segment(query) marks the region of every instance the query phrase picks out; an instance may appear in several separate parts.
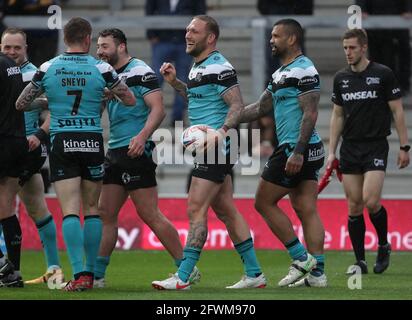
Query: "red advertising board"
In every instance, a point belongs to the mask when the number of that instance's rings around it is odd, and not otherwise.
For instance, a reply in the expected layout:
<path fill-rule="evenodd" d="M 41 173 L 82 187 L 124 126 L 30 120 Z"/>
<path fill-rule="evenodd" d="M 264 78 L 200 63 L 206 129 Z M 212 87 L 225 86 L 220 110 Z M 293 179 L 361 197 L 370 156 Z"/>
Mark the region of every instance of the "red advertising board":
<path fill-rule="evenodd" d="M 141 249 L 160 250 L 164 249 L 157 238 L 138 216 L 131 201 L 127 200 L 119 215 L 119 235 L 116 248 L 122 250 Z M 344 199 L 319 199 L 318 207 L 325 229 L 325 250 L 350 250 L 351 246 L 347 228 L 347 205 Z M 389 223 L 389 238 L 394 250 L 412 251 L 412 200 L 401 200 L 384 200 L 383 204 L 387 208 Z M 254 199 L 235 199 L 238 210 L 242 213 L 249 224 L 254 238 L 256 249 L 285 249 L 279 241 L 271 232 L 254 208 Z M 188 221 L 186 213 L 186 199 L 162 198 L 159 202 L 160 209 L 177 228 L 182 242 L 184 245 L 188 232 Z M 209 231 L 205 249 L 229 249 L 233 247 L 224 225 L 221 221 L 217 219 L 212 210 L 210 209 L 208 223 Z M 23 234 L 23 249 L 41 249 L 39 237 L 35 226 L 27 215 L 24 206 L 19 204 L 19 213 Z M 64 245 L 61 232 L 61 226 L 62 218 L 60 209 L 57 199 L 48 197 L 47 201 L 50 211 L 54 214 L 58 232 L 58 244 L 60 249 L 64 249 Z M 303 233 L 301 225 L 288 200 L 287 199 L 280 201 L 280 206 L 290 217 L 299 238 L 303 241 Z M 376 249 L 377 243 L 376 234 L 368 218 L 365 218 L 367 229 L 365 243 L 366 249 Z"/>

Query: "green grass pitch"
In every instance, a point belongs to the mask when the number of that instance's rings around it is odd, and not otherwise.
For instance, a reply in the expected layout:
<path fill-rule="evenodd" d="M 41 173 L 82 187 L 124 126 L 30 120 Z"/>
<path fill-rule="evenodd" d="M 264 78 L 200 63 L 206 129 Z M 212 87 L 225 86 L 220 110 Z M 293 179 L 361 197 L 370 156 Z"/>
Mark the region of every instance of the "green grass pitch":
<path fill-rule="evenodd" d="M 106 278 L 108 286 L 104 289 L 95 289 L 90 291 L 74 293 L 57 290 L 49 290 L 46 285 L 33 285 L 22 288 L 0 288 L 0 300 L 7 299 L 114 299 L 127 300 L 131 299 L 156 300 L 192 300 L 248 300 L 311 299 L 403 299 L 412 300 L 412 287 L 411 283 L 412 275 L 412 252 L 392 252 L 391 265 L 384 274 L 378 275 L 373 274 L 373 266 L 375 258 L 375 252 L 367 253 L 370 274 L 362 276 L 362 290 L 349 290 L 348 285 L 348 278 L 344 273 L 349 265 L 354 262 L 353 252 L 326 252 L 326 270 L 329 282 L 329 288 L 277 288 L 277 282 L 287 273 L 290 261 L 285 251 L 278 251 L 258 250 L 257 254 L 264 272 L 269 282 L 265 289 L 229 290 L 223 288 L 239 280 L 243 272 L 242 266 L 238 254 L 234 251 L 203 251 L 198 267 L 202 273 L 201 282 L 193 286 L 191 290 L 185 291 L 157 291 L 151 288 L 151 280 L 162 280 L 175 270 L 174 264 L 168 254 L 163 251 L 133 251 L 123 252 L 117 251 L 113 254 Z M 41 275 L 45 270 L 44 258 L 42 252 L 26 251 L 22 253 L 22 273 L 25 280 Z M 61 252 L 61 257 L 66 278 L 70 277 L 70 269 L 66 254 Z"/>

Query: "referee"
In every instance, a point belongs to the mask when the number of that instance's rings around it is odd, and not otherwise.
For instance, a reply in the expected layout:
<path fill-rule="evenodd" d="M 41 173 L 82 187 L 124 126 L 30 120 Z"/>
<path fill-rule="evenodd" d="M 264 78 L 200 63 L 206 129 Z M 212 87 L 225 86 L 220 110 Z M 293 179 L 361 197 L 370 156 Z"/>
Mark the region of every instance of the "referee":
<path fill-rule="evenodd" d="M 25 124 L 23 112 L 17 111 L 15 107 L 15 103 L 20 93 L 23 89 L 23 83 L 20 69 L 13 60 L 1 53 L 0 54 L 0 122 L 0 219 L 3 230 L 9 260 L 6 259 L 0 250 L 0 287 L 23 287 L 23 282 L 20 273 L 20 258 L 22 234 L 19 222 L 13 209 L 13 202 L 19 189 L 18 178 L 21 172 L 25 155 L 28 151 L 28 145 L 25 133 Z"/>
<path fill-rule="evenodd" d="M 409 146 L 400 90 L 392 70 L 383 65 L 370 61 L 366 58 L 368 46 L 368 39 L 365 31 L 361 29 L 353 29 L 346 32 L 343 37 L 343 46 L 347 61 L 348 67 L 335 74 L 332 101 L 334 103 L 330 126 L 330 146 L 327 167 L 331 167 L 332 161 L 336 158 L 335 154 L 340 136 L 344 139 L 340 149 L 340 168 L 343 174 L 343 184 L 349 208 L 348 230 L 356 258 L 356 264 L 364 274 L 368 272 L 364 249 L 365 225 L 363 214 L 364 206 L 368 210 L 370 219 L 376 230 L 379 244 L 374 273 L 383 273 L 389 265 L 391 246 L 387 239 L 388 224 L 387 212 L 381 203 L 381 196 L 387 163 L 389 146 L 386 137 L 391 134 L 391 114 L 393 116 L 400 142 L 400 148 L 397 162 L 399 170 L 409 165 Z"/>

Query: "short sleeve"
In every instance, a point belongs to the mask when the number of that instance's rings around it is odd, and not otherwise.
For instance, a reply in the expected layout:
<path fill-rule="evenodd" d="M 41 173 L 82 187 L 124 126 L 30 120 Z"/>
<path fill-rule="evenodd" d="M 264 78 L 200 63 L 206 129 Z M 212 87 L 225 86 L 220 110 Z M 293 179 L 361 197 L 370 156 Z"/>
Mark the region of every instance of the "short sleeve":
<path fill-rule="evenodd" d="M 144 67 L 139 66 L 131 69 L 130 72 L 130 76 L 127 78 L 126 83 L 130 88 L 135 88 L 139 92 L 141 96 L 143 96 L 151 92 L 156 91 L 160 89 L 157 76 L 151 68 L 147 66 L 142 66 Z"/>
<path fill-rule="evenodd" d="M 222 69 L 217 75 L 216 80 L 216 84 L 217 90 L 220 95 L 222 95 L 229 89 L 233 87 L 238 85 L 238 82 L 236 70 L 229 66 L 222 65 Z"/>
<path fill-rule="evenodd" d="M 299 68 L 295 75 L 298 81 L 296 87 L 298 96 L 309 92 L 316 91 L 320 91 L 320 80 L 319 75 L 315 67 L 313 66 L 303 69 Z"/>
<path fill-rule="evenodd" d="M 96 65 L 100 72 L 106 84 L 106 87 L 110 89 L 113 88 L 120 83 L 120 80 L 116 72 L 111 65 L 105 62 L 101 61 L 100 62 L 100 63 Z"/>
<path fill-rule="evenodd" d="M 44 76 L 45 78 L 46 73 L 50 66 L 51 65 L 50 62 L 46 62 L 44 63 L 43 63 L 33 76 L 32 80 L 31 78 L 31 83 L 35 85 L 36 87 L 43 88 Z"/>
<path fill-rule="evenodd" d="M 6 67 L 3 61 L 3 59 L 0 59 L 0 77 L 1 83 L 4 83 L 6 80 Z"/>
<path fill-rule="evenodd" d="M 384 90 L 385 96 L 387 101 L 395 100 L 401 98 L 402 96 L 401 90 L 398 82 L 394 74 L 391 69 L 386 69 L 385 76 L 384 74 L 383 80 Z"/>
<path fill-rule="evenodd" d="M 272 77 L 271 79 L 267 81 L 267 83 L 266 90 L 267 90 L 272 93 L 273 93 L 273 84 L 272 80 L 273 82 Z"/>
<path fill-rule="evenodd" d="M 341 106 L 343 105 L 343 103 L 340 92 L 339 81 L 339 77 L 335 75 L 333 85 L 333 90 L 331 99 L 334 104 Z"/>

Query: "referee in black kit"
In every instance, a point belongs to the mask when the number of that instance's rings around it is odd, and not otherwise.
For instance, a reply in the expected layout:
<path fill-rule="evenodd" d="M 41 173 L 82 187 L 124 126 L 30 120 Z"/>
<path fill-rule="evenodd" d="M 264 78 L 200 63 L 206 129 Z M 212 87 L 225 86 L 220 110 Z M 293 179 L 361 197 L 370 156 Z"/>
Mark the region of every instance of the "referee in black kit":
<path fill-rule="evenodd" d="M 344 138 L 340 149 L 340 168 L 343 174 L 343 185 L 348 203 L 349 210 L 348 229 L 356 259 L 356 263 L 364 274 L 368 272 L 365 256 L 364 242 L 365 234 L 365 223 L 363 215 L 364 206 L 368 210 L 370 219 L 376 230 L 379 244 L 374 273 L 383 273 L 389 265 L 391 246 L 387 239 L 388 224 L 387 212 L 380 202 L 387 162 L 389 147 L 386 137 L 391 134 L 391 115 L 393 114 L 395 124 L 400 142 L 400 148 L 397 162 L 399 170 L 409 165 L 409 149 L 407 131 L 399 86 L 392 70 L 386 66 L 367 60 L 368 41 L 366 33 L 363 29 L 353 29 L 347 31 L 343 37 L 343 47 L 349 67 L 340 71 L 335 75 L 332 99 L 334 105 L 330 125 L 330 143 L 327 167 L 332 165 L 340 136 Z"/>
<path fill-rule="evenodd" d="M 9 260 L 5 258 L 0 250 L 0 288 L 5 287 L 23 287 L 23 283 L 20 271 L 20 259 L 22 235 L 20 225 L 13 209 L 13 202 L 19 189 L 18 180 L 22 167 L 25 156 L 28 151 L 28 143 L 25 134 L 25 125 L 23 112 L 16 110 L 15 103 L 23 88 L 22 76 L 19 68 L 12 59 L 1 53 L 0 54 L 0 165 L 0 220 L 3 230 Z"/>

